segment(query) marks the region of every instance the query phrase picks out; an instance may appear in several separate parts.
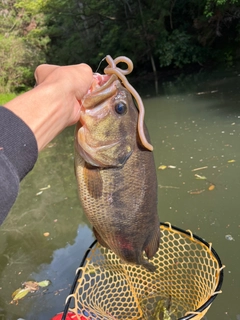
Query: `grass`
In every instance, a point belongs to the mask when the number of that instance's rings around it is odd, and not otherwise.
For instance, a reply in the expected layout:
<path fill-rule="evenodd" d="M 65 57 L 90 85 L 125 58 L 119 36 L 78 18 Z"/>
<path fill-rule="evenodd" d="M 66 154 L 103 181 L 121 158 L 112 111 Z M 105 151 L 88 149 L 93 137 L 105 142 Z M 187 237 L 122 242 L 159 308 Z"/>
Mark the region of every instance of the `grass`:
<path fill-rule="evenodd" d="M 9 101 L 15 97 L 18 96 L 14 93 L 7 93 L 3 94 L 5 93 L 0 93 L 0 105 L 2 105 Z"/>

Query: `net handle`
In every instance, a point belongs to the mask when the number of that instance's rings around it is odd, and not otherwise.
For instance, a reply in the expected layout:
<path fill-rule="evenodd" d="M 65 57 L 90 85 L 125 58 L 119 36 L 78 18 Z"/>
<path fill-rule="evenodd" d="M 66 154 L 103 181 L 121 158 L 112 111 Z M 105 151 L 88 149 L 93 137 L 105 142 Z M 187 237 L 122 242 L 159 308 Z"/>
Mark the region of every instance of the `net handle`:
<path fill-rule="evenodd" d="M 71 289 L 67 298 L 66 301 L 63 313 L 61 320 L 66 320 L 66 318 L 73 295 L 75 288 L 78 282 L 78 280 L 82 271 L 82 268 L 84 264 L 86 259 L 90 252 L 97 242 L 97 240 L 95 240 L 90 246 L 86 252 L 85 253 L 83 259 L 82 259 L 80 264 L 76 272 L 76 273 Z"/>

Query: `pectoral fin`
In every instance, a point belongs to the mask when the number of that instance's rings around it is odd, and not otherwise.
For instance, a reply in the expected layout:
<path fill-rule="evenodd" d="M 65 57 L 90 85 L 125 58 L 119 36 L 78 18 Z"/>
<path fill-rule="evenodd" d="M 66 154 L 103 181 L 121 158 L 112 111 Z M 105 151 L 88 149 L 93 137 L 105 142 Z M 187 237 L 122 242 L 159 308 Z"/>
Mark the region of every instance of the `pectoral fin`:
<path fill-rule="evenodd" d="M 102 178 L 100 173 L 100 169 L 96 167 L 89 166 L 86 163 L 83 169 L 84 180 L 86 184 L 87 188 L 88 191 L 91 196 L 96 199 L 101 197 L 102 196 L 103 184 Z"/>

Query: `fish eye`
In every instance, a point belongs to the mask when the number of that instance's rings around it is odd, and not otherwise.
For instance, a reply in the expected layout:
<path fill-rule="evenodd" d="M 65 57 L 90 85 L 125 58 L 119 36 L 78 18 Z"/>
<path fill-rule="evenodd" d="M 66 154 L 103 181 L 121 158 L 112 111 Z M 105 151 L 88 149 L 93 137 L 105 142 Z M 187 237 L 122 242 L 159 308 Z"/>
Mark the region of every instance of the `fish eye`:
<path fill-rule="evenodd" d="M 126 113 L 127 112 L 127 108 L 126 104 L 122 102 L 118 102 L 115 106 L 115 110 L 117 114 L 118 113 L 120 115 L 122 115 Z"/>

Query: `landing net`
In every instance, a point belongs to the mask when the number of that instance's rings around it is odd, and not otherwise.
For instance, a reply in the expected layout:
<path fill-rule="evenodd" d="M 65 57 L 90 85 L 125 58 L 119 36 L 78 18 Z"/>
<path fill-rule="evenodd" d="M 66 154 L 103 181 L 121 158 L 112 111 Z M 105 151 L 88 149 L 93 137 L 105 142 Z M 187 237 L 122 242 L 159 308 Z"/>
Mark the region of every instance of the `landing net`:
<path fill-rule="evenodd" d="M 80 267 L 77 271 L 77 276 L 70 295 L 67 300 L 65 311 L 70 310 L 76 314 L 76 320 L 85 318 L 102 320 L 113 319 L 180 320 L 192 319 L 197 320 L 202 319 L 220 291 L 223 279 L 223 267 L 219 257 L 211 245 L 188 230 L 184 231 L 173 226 L 169 223 L 161 223 L 160 227 L 161 233 L 160 247 L 154 258 L 150 260 L 158 269 L 153 273 L 147 271 L 144 267 L 125 264 L 111 251 L 102 247 L 95 241 L 87 252 Z M 69 306 L 71 301 L 71 309 Z"/>

